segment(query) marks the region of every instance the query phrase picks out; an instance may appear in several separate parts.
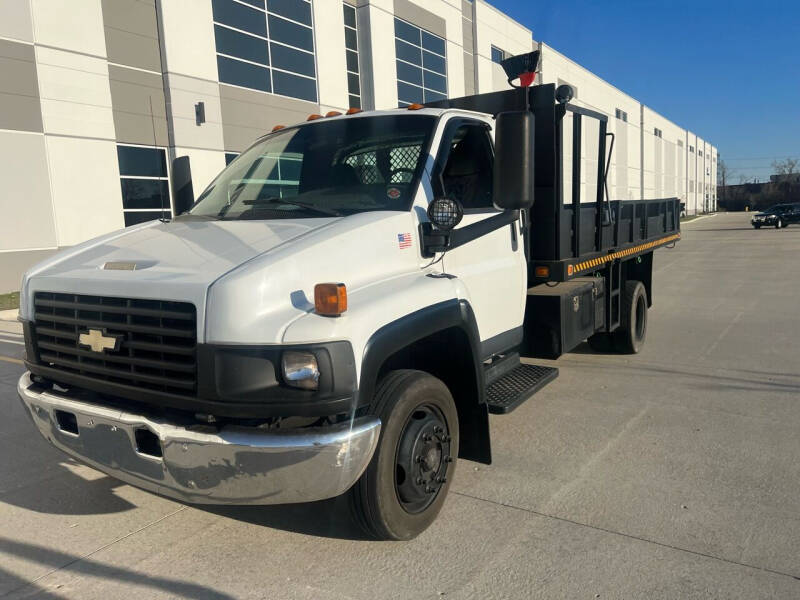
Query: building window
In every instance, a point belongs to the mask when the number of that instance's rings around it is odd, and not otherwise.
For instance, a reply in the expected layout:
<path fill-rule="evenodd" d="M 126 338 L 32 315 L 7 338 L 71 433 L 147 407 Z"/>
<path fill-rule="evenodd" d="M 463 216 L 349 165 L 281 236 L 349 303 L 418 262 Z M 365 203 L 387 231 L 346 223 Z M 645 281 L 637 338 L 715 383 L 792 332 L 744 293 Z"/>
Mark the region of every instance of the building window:
<path fill-rule="evenodd" d="M 230 164 L 239 154 L 237 153 L 226 152 L 225 155 L 225 160 L 226 166 Z"/>
<path fill-rule="evenodd" d="M 172 214 L 167 165 L 165 149 L 139 146 L 118 145 L 117 149 L 121 186 L 125 227 L 160 218 L 163 212 L 164 217 L 170 218 Z"/>
<path fill-rule="evenodd" d="M 447 74 L 445 40 L 400 19 L 395 18 L 395 40 L 398 95 L 399 106 L 405 106 L 412 103 L 424 103 L 444 99 L 447 95 Z"/>
<path fill-rule="evenodd" d="M 658 129 L 659 128 L 654 128 L 654 133 L 655 137 L 662 138 L 662 134 L 663 134 L 662 130 Z"/>
<path fill-rule="evenodd" d="M 678 147 L 682 147 L 681 148 L 684 146 L 684 142 L 683 141 L 679 139 L 677 142 Z"/>
<path fill-rule="evenodd" d="M 698 150 L 698 155 L 699 157 L 703 157 L 703 152 L 702 150 Z"/>
<path fill-rule="evenodd" d="M 627 122 L 628 118 L 627 112 L 617 108 L 615 112 L 616 116 L 616 118 L 621 120 L 625 122 Z"/>
<path fill-rule="evenodd" d="M 362 108 L 361 98 L 358 44 L 356 12 L 355 7 L 343 3 L 345 31 L 346 61 L 349 101 L 349 107 Z"/>
<path fill-rule="evenodd" d="M 494 46 L 491 46 L 491 58 L 492 62 L 499 64 L 507 57 L 506 52 Z"/>
<path fill-rule="evenodd" d="M 315 65 L 312 7 L 310 0 L 270 0 L 267 6 L 264 0 L 212 0 L 218 71 L 220 82 L 280 95 L 316 102 L 318 98 Z"/>
<path fill-rule="evenodd" d="M 689 147 L 689 151 L 690 153 L 694 153 L 695 149 L 694 150 L 694 146 L 690 145 Z"/>

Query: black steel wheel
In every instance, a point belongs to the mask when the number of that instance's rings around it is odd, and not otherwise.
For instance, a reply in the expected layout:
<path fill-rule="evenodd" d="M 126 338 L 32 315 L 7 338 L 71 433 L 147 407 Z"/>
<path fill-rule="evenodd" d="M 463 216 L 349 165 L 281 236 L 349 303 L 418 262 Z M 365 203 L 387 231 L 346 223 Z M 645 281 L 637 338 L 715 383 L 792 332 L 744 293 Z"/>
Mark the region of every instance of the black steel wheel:
<path fill-rule="evenodd" d="M 443 382 L 429 374 L 413 370 L 396 370 L 386 375 L 378 385 L 371 412 L 381 418 L 382 426 L 378 446 L 366 471 L 350 491 L 351 505 L 354 518 L 368 534 L 380 539 L 407 540 L 416 537 L 432 523 L 443 505 L 454 471 L 459 442 L 457 410 L 451 394 Z"/>

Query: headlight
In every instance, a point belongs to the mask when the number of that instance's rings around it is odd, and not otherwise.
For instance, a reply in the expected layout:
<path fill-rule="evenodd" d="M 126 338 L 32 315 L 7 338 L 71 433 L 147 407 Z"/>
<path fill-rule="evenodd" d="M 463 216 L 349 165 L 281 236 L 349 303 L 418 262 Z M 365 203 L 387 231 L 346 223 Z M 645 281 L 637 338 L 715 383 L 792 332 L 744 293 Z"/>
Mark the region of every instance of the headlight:
<path fill-rule="evenodd" d="M 320 374 L 316 358 L 312 353 L 300 351 L 285 351 L 282 356 L 282 371 L 284 380 L 288 385 L 299 388 L 309 390 L 314 390 L 318 389 Z"/>

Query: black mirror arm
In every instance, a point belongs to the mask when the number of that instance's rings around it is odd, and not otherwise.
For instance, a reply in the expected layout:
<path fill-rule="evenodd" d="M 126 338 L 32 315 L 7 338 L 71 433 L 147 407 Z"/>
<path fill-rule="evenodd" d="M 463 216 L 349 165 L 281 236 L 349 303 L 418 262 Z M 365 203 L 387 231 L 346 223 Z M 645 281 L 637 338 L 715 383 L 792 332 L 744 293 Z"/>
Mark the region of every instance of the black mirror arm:
<path fill-rule="evenodd" d="M 517 221 L 521 212 L 517 210 L 511 210 L 502 212 L 494 216 L 448 232 L 434 229 L 430 222 L 420 223 L 420 235 L 423 247 L 423 256 L 430 257 L 435 253 L 454 249 Z"/>

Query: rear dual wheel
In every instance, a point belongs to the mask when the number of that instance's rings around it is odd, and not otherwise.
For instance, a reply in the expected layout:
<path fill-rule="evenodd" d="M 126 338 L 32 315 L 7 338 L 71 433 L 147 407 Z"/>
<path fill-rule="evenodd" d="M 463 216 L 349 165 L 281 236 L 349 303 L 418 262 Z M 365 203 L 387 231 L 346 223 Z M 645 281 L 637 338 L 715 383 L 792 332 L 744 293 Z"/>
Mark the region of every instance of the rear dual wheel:
<path fill-rule="evenodd" d="M 642 283 L 631 279 L 625 283 L 622 295 L 621 319 L 619 328 L 612 333 L 604 332 L 599 332 L 588 338 L 587 342 L 594 351 L 602 353 L 617 352 L 627 354 L 634 354 L 640 352 L 644 344 L 646 335 L 648 306 L 646 289 Z"/>
<path fill-rule="evenodd" d="M 457 410 L 451 394 L 443 382 L 429 374 L 413 370 L 396 370 L 386 375 L 378 385 L 371 413 L 380 417 L 382 424 L 378 446 L 366 471 L 350 491 L 351 509 L 356 522 L 370 535 L 379 539 L 408 540 L 417 536 L 433 522 L 442 507 L 453 476 L 459 443 Z"/>

